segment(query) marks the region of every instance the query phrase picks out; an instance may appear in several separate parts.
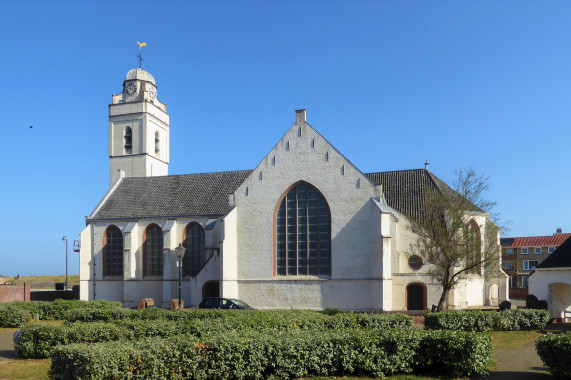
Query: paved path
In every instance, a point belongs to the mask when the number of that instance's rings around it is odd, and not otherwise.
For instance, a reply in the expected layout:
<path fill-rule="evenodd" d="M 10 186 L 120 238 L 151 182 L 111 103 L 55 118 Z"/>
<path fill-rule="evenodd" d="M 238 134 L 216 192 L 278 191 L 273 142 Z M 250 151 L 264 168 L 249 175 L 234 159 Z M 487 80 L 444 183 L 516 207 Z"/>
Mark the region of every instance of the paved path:
<path fill-rule="evenodd" d="M 493 354 L 492 358 L 497 364 L 494 369 L 490 372 L 490 376 L 485 379 L 491 380 L 504 379 L 538 380 L 547 379 L 551 379 L 548 368 L 544 366 L 535 349 L 535 342 L 532 341 L 519 348 L 496 349 Z"/>
<path fill-rule="evenodd" d="M 15 358 L 14 354 L 13 345 L 13 334 L 18 328 L 2 328 L 0 334 L 0 362 L 10 360 Z"/>

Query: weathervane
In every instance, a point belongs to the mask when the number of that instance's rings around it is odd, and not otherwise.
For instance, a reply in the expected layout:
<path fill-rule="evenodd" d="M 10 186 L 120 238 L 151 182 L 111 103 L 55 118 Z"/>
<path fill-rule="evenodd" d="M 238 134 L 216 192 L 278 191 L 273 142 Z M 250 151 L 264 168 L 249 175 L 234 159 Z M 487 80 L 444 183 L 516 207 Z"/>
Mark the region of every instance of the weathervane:
<path fill-rule="evenodd" d="M 147 45 L 146 42 L 140 43 L 138 40 L 137 43 L 139 47 L 139 55 L 137 56 L 139 59 L 139 68 L 141 68 L 142 60 L 143 62 L 142 53 L 142 47 L 146 46 Z"/>

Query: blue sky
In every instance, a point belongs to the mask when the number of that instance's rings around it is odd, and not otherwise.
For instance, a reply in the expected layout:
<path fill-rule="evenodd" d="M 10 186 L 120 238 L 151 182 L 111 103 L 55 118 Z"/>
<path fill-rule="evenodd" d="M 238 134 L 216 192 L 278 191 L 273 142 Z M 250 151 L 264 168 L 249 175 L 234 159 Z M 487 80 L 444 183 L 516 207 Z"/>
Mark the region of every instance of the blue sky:
<path fill-rule="evenodd" d="M 64 234 L 70 238 L 69 273 L 78 273 L 78 255 L 71 251 L 71 241 L 78 238 L 88 216 L 109 187 L 108 108 L 112 94 L 119 94 L 127 71 L 138 66 L 136 41 L 145 41 L 143 68 L 156 77 L 158 98 L 167 105 L 171 120 L 170 174 L 177 174 L 254 168 L 295 121 L 294 109 L 307 108 L 308 122 L 364 172 L 422 168 L 426 159 L 432 172 L 451 184 L 456 170 L 471 167 L 491 178 L 487 198 L 496 202 L 502 224 L 511 223 L 510 236 L 551 235 L 558 226 L 571 233 L 571 156 L 568 148 L 571 131 L 571 3 L 543 1 L 331 1 L 212 1 L 208 2 L 46 1 L 0 1 L 0 58 L 3 146 L 1 200 L 0 275 L 63 274 L 65 270 Z"/>

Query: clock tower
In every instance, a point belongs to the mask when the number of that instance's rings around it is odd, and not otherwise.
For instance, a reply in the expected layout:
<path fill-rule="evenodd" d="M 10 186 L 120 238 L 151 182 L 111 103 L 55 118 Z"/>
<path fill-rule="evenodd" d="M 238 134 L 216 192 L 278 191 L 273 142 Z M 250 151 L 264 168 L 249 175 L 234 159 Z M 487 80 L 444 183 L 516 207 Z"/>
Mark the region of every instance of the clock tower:
<path fill-rule="evenodd" d="M 166 104 L 161 103 L 157 97 L 156 84 L 152 75 L 139 67 L 129 71 L 123 84 L 123 92 L 112 96 L 112 102 L 109 106 L 109 146 L 110 168 L 110 186 L 113 186 L 121 177 L 143 177 L 168 175 L 169 151 L 169 116 L 166 111 Z"/>

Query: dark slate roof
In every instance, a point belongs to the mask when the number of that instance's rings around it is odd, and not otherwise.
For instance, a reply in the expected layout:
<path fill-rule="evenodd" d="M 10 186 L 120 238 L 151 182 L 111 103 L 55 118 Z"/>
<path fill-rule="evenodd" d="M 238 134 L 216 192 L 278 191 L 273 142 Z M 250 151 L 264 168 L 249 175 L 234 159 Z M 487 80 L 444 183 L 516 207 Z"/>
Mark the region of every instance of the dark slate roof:
<path fill-rule="evenodd" d="M 117 187 L 101 205 L 89 219 L 134 219 L 148 217 L 175 216 L 220 216 L 225 214 L 230 210 L 229 197 L 250 174 L 252 170 L 234 171 L 181 175 L 147 177 L 123 178 Z"/>
<path fill-rule="evenodd" d="M 535 268 L 552 268 L 567 267 L 571 267 L 571 236 L 561 244 L 555 251 Z"/>
<path fill-rule="evenodd" d="M 365 174 L 372 182 L 382 186 L 384 196 L 388 205 L 404 215 L 412 217 L 416 220 L 420 220 L 424 203 L 424 195 L 428 189 L 441 192 L 456 192 L 427 169 L 414 169 L 407 170 L 370 173 Z"/>

